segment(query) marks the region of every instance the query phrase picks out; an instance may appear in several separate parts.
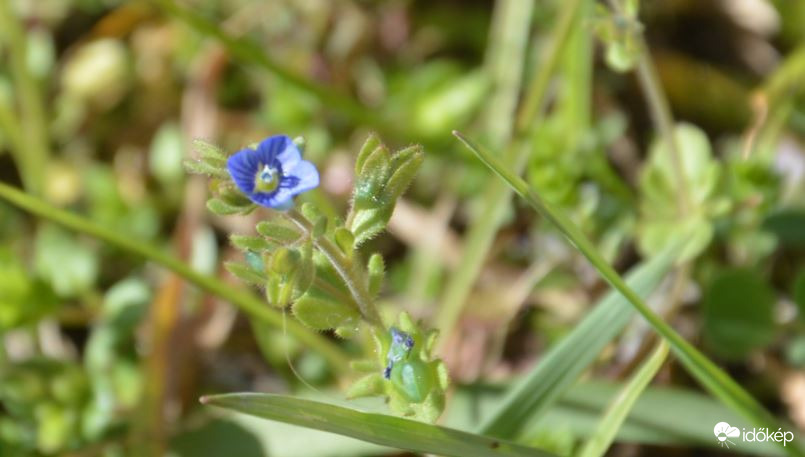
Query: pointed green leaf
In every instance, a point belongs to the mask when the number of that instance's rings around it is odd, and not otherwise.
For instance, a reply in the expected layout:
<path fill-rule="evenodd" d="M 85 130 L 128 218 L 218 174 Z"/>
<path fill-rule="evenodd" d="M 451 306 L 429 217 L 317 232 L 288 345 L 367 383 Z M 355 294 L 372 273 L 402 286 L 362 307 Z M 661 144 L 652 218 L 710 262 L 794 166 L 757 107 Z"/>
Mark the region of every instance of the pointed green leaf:
<path fill-rule="evenodd" d="M 626 419 L 638 399 L 664 363 L 668 354 L 668 345 L 665 341 L 661 341 L 652 353 L 621 391 L 602 416 L 595 431 L 578 454 L 577 457 L 598 457 L 604 455 L 614 440 L 619 429 Z"/>
<path fill-rule="evenodd" d="M 237 248 L 241 250 L 260 252 L 273 249 L 277 246 L 262 237 L 243 235 L 232 234 L 230 237 L 230 242 Z"/>
<path fill-rule="evenodd" d="M 542 457 L 551 455 L 542 451 L 508 442 L 430 424 L 388 415 L 364 412 L 331 404 L 272 394 L 240 393 L 202 397 L 202 403 L 228 409 L 255 416 L 348 436 L 365 441 L 415 452 L 457 457 Z"/>
<path fill-rule="evenodd" d="M 278 243 L 287 244 L 297 241 L 301 236 L 298 230 L 292 227 L 269 221 L 263 221 L 257 224 L 256 229 L 258 233 Z"/>
<path fill-rule="evenodd" d="M 255 208 L 255 204 L 247 207 L 234 206 L 225 202 L 218 198 L 212 198 L 208 200 L 206 205 L 209 211 L 215 214 L 220 215 L 246 214 Z"/>
<path fill-rule="evenodd" d="M 200 174 L 216 178 L 225 179 L 229 179 L 229 174 L 225 169 L 216 167 L 205 161 L 188 159 L 183 162 L 184 167 L 187 172 L 193 174 Z"/>

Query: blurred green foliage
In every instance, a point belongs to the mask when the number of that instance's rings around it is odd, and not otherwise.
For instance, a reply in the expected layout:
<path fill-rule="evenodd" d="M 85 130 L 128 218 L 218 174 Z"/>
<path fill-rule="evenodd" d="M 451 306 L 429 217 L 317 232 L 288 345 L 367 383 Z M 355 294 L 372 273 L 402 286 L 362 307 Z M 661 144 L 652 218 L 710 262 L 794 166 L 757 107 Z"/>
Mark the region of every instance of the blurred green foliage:
<path fill-rule="evenodd" d="M 449 136 L 457 128 L 496 147 L 507 158 L 515 147 L 490 127 L 490 117 L 515 132 L 514 112 L 500 109 L 499 99 L 522 105 L 551 52 L 551 35 L 568 1 L 533 2 L 520 35 L 502 22 L 513 2 L 243 1 L 9 0 L 0 12 L 0 180 L 139 242 L 173 253 L 207 274 L 230 275 L 256 285 L 267 303 L 295 304 L 287 311 L 351 358 L 372 360 L 366 391 L 376 393 L 391 387 L 378 381 L 387 341 L 349 340 L 360 318 L 338 273 L 289 225 L 255 224 L 262 213 L 227 186 L 228 177 L 219 170 L 209 209 L 235 217 L 205 216 L 205 186 L 182 170 L 185 159 L 198 159 L 192 140 L 201 138 L 228 154 L 276 132 L 305 138 L 305 157 L 319 165 L 323 187 L 303 198 L 319 209 L 304 215 L 345 254 L 359 260 L 383 319 L 406 311 L 432 328 L 446 287 L 475 248 L 480 272 L 465 279 L 469 297 L 458 304 L 463 317 L 428 348 L 444 359 L 459 389 L 446 403 L 468 416 L 449 425 L 472 430 L 490 418 L 490 409 L 462 397 L 492 379 L 507 387 L 535 361 L 557 367 L 556 382 L 528 388 L 532 401 L 547 392 L 557 402 L 513 440 L 567 455 L 595 430 L 595 421 L 619 388 L 578 387 L 560 395 L 577 377 L 624 379 L 643 358 L 650 338 L 638 322 L 577 358 L 558 351 L 565 336 L 594 323 L 584 319 L 606 287 L 576 250 L 559 242 L 556 228 L 509 198 L 494 209 L 504 215 L 486 247 L 473 246 L 468 235 L 490 215 L 483 212 L 495 180 Z M 573 220 L 619 272 L 654 258 L 681 235 L 688 238 L 674 271 L 649 302 L 676 328 L 746 386 L 762 403 L 803 428 L 799 373 L 805 365 L 805 109 L 805 5 L 798 1 L 706 2 L 583 2 L 547 80 L 539 114 L 518 133 L 526 181 Z M 234 312 L 228 304 L 182 285 L 170 272 L 131 258 L 122 250 L 0 204 L 0 455 L 219 455 L 233 450 L 248 455 L 378 455 L 393 451 L 293 428 L 223 419 L 196 404 L 201 394 L 245 390 L 298 393 L 310 386 L 338 399 L 346 383 L 325 357 L 286 332 Z M 651 444 L 634 451 L 643 456 L 685 451 L 665 449 L 713 446 L 710 419 L 741 421 L 691 392 L 698 388 L 678 373 L 672 358 L 655 383 L 673 386 L 674 393 L 646 391 L 619 432 L 618 440 Z M 673 148 L 648 107 L 638 71 L 648 50 L 673 115 Z M 352 165 L 369 131 L 381 132 L 389 146 L 368 148 Z M 350 221 L 338 217 L 353 203 L 360 213 Z M 273 261 L 281 274 L 269 279 L 265 266 Z M 495 64 L 495 57 L 510 53 L 518 60 Z M 285 439 L 297 454 L 277 451 Z M 653 411 L 672 411 L 653 423 Z"/>

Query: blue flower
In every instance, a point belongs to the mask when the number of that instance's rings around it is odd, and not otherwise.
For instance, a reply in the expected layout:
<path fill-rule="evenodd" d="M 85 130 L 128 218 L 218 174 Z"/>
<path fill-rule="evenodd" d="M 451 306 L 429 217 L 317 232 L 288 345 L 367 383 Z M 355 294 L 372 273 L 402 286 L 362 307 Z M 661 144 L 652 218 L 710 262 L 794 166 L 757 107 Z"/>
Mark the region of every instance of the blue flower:
<path fill-rule="evenodd" d="M 235 184 L 250 200 L 259 205 L 281 210 L 290 208 L 294 196 L 315 188 L 319 185 L 319 173 L 312 163 L 302 160 L 299 150 L 289 136 L 277 135 L 265 139 L 254 149 L 242 149 L 227 159 L 227 168 Z"/>

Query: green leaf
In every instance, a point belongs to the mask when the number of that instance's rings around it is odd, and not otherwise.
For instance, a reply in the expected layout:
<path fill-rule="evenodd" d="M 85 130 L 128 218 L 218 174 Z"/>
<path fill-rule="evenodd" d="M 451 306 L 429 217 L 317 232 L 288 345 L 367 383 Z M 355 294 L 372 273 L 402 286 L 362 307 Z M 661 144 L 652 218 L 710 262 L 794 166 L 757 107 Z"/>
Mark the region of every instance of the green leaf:
<path fill-rule="evenodd" d="M 224 263 L 224 267 L 234 276 L 247 283 L 259 286 L 265 286 L 267 279 L 265 275 L 260 273 L 249 266 L 236 262 L 229 261 Z"/>
<path fill-rule="evenodd" d="M 225 169 L 213 166 L 205 161 L 191 159 L 187 159 L 182 162 L 186 172 L 193 174 L 199 174 L 222 179 L 229 179 L 228 173 Z"/>
<path fill-rule="evenodd" d="M 215 214 L 221 215 L 245 214 L 256 208 L 256 206 L 252 204 L 245 207 L 231 205 L 218 198 L 210 198 L 206 204 L 208 210 Z"/>
<path fill-rule="evenodd" d="M 517 384 L 501 402 L 499 408 L 485 420 L 480 429 L 483 433 L 509 438 L 514 437 L 523 424 L 541 415 L 568 389 L 597 357 L 604 347 L 614 339 L 634 316 L 634 311 L 625 297 L 613 289 L 609 291 L 575 327 L 573 331 L 548 351 L 536 366 L 521 382 Z M 678 251 L 671 246 L 659 255 L 634 268 L 627 278 L 627 283 L 642 297 L 648 296 L 660 282 L 670 269 Z"/>
<path fill-rule="evenodd" d="M 263 221 L 257 224 L 256 229 L 258 233 L 278 243 L 285 244 L 291 243 L 297 241 L 302 235 L 294 228 L 274 222 Z"/>
<path fill-rule="evenodd" d="M 773 340 L 775 327 L 773 317 L 773 308 L 776 296 L 765 280 L 754 271 L 742 269 L 733 269 L 720 272 L 708 286 L 703 302 L 703 329 L 705 339 L 719 355 L 740 360 L 752 350 L 765 346 Z"/>
<path fill-rule="evenodd" d="M 262 237 L 232 234 L 230 237 L 230 242 L 237 248 L 241 250 L 259 252 L 271 250 L 277 246 Z"/>
<path fill-rule="evenodd" d="M 340 327 L 356 327 L 360 321 L 360 314 L 356 308 L 346 304 L 306 294 L 293 304 L 292 311 L 299 321 L 311 328 L 317 330 L 325 330 L 334 329 Z"/>
<path fill-rule="evenodd" d="M 458 457 L 488 457 L 493 456 L 538 457 L 551 455 L 544 452 L 508 442 L 434 425 L 387 415 L 363 412 L 331 404 L 272 394 L 239 393 L 202 397 L 202 403 L 268 419 L 302 426 L 353 437 L 364 441 L 416 452 Z"/>
<path fill-rule="evenodd" d="M 509 171 L 497 158 L 479 147 L 461 134 L 453 133 L 488 167 L 497 174 L 538 212 L 557 227 L 565 236 L 590 262 L 600 275 L 624 296 L 645 319 L 657 333 L 667 340 L 675 355 L 691 375 L 695 378 L 709 391 L 726 404 L 742 414 L 756 426 L 778 429 L 778 421 L 754 398 L 739 384 L 679 334 L 647 305 L 634 290 L 630 288 L 598 252 L 590 240 L 565 215 L 543 200 L 518 176 Z M 783 448 L 790 455 L 805 455 L 799 446 L 791 445 Z"/>
<path fill-rule="evenodd" d="M 668 346 L 665 341 L 661 341 L 647 360 L 643 363 L 638 371 L 622 389 L 619 394 L 610 405 L 602 416 L 594 433 L 585 444 L 581 451 L 576 455 L 579 457 L 594 457 L 603 456 L 615 438 L 618 431 L 636 402 L 663 364 L 668 354 Z"/>
<path fill-rule="evenodd" d="M 673 154 L 668 149 L 668 142 L 658 138 L 650 147 L 649 158 L 640 178 L 641 212 L 638 227 L 638 244 L 641 251 L 648 254 L 655 254 L 683 230 L 691 240 L 680 253 L 680 261 L 688 260 L 698 255 L 708 246 L 713 236 L 712 220 L 724 210 L 724 206 L 716 194 L 721 172 L 720 164 L 713 158 L 710 144 L 705 132 L 693 125 L 681 123 L 674 128 L 674 136 L 678 148 L 682 179 L 691 204 L 683 214 L 679 215 L 678 204 L 680 183 L 676 171 L 677 164 L 672 160 Z"/>

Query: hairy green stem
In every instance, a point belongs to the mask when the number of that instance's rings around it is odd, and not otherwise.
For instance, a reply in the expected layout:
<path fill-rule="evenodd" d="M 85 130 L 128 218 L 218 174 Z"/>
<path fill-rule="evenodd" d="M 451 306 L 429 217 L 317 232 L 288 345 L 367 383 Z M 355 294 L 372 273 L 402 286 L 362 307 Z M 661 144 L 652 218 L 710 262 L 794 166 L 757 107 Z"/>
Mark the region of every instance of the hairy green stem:
<path fill-rule="evenodd" d="M 294 208 L 284 213 L 286 217 L 312 238 L 313 242 L 333 266 L 347 287 L 363 318 L 372 325 L 383 326 L 382 321 L 378 313 L 372 297 L 369 292 L 366 276 L 358 264 L 345 257 L 337 246 L 325 236 L 312 236 L 313 227 L 310 221 Z"/>
<path fill-rule="evenodd" d="M 44 170 L 49 154 L 49 144 L 48 123 L 43 99 L 38 83 L 29 70 L 27 62 L 28 52 L 25 31 L 12 10 L 11 1 L 0 1 L 0 33 L 6 39 L 10 49 L 10 65 L 21 110 L 21 133 L 12 135 L 12 146 L 14 146 L 15 159 L 26 188 L 34 194 L 41 194 L 44 182 Z M 13 143 L 25 144 L 25 151 Z"/>
<path fill-rule="evenodd" d="M 163 250 L 97 224 L 72 213 L 53 207 L 42 201 L 4 183 L 0 183 L 0 198 L 34 215 L 54 222 L 74 231 L 86 234 L 165 267 L 198 287 L 231 303 L 251 316 L 277 328 L 283 328 L 283 315 L 252 294 L 244 290 L 237 289 L 214 277 L 201 274 L 185 263 L 167 253 Z M 293 335 L 301 342 L 325 357 L 336 372 L 342 373 L 346 372 L 349 358 L 338 346 L 318 334 L 307 329 L 295 321 L 288 320 L 286 324 L 287 331 Z"/>
<path fill-rule="evenodd" d="M 581 457 L 598 457 L 604 455 L 614 440 L 621 426 L 628 416 L 634 405 L 664 363 L 669 353 L 669 345 L 664 339 L 657 343 L 651 354 L 628 382 L 618 393 L 599 421 L 596 429 L 576 456 Z"/>

